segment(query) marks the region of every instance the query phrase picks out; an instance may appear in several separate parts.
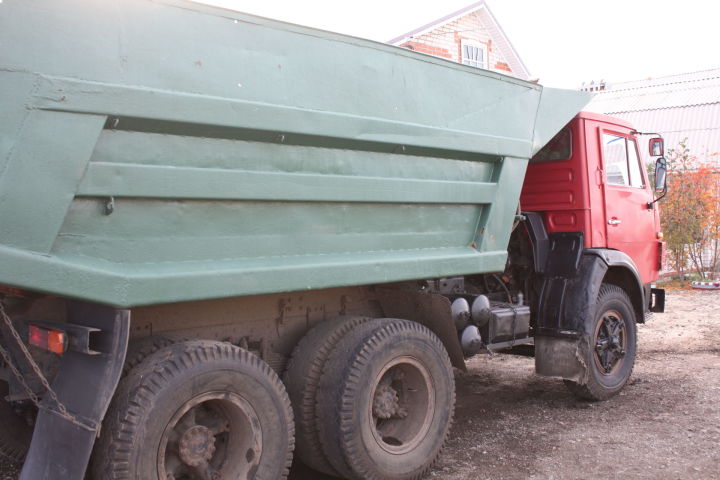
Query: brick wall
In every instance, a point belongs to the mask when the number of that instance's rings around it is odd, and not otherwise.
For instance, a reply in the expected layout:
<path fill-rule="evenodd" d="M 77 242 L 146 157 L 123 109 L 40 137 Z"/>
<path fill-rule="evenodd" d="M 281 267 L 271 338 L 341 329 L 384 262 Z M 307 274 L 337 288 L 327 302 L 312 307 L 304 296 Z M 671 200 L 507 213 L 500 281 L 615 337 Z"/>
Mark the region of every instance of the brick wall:
<path fill-rule="evenodd" d="M 487 49 L 487 65 L 489 69 L 508 74 L 513 74 L 508 61 L 498 49 L 494 47 L 490 29 L 485 24 L 482 17 L 482 11 L 475 11 L 421 35 L 417 35 L 398 45 L 416 51 L 460 62 L 462 58 L 461 46 L 463 40 L 470 41 L 486 45 Z"/>

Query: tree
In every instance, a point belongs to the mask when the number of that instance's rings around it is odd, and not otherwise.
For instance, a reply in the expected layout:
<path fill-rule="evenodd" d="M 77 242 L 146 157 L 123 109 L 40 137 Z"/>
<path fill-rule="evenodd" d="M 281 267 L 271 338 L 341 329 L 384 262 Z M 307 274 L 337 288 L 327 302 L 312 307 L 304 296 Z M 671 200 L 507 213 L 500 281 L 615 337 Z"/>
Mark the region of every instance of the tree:
<path fill-rule="evenodd" d="M 701 161 L 689 151 L 684 140 L 677 147 L 668 151 L 668 193 L 662 204 L 661 221 L 668 254 L 669 266 L 682 276 L 688 269 L 696 271 L 702 278 L 706 278 L 706 272 L 717 269 L 720 265 L 720 179 L 717 168 L 713 168 L 708 161 Z"/>

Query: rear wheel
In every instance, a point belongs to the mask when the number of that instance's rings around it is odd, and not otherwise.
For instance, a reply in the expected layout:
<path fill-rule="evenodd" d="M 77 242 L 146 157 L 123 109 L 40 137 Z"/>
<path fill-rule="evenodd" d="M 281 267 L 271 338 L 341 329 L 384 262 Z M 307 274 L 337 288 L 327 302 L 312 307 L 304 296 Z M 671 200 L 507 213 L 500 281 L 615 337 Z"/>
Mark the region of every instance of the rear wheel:
<path fill-rule="evenodd" d="M 370 320 L 366 317 L 340 317 L 318 324 L 310 330 L 294 349 L 287 369 L 283 377 L 294 411 L 296 424 L 296 448 L 295 455 L 307 465 L 322 472 L 332 475 L 338 474 L 324 456 L 319 439 L 315 415 L 316 396 L 323 369 L 332 351 L 337 344 L 349 331 Z"/>
<path fill-rule="evenodd" d="M 290 404 L 282 384 L 268 365 L 251 353 L 226 343 L 207 341 L 188 341 L 164 348 L 146 358 L 123 379 L 106 417 L 106 422 L 95 450 L 93 473 L 96 479 L 182 480 L 212 480 L 230 478 L 270 480 L 287 476 L 292 455 L 294 432 Z"/>
<path fill-rule="evenodd" d="M 615 285 L 603 284 L 598 295 L 594 320 L 587 328 L 591 335 L 591 344 L 585 361 L 588 368 L 588 380 L 586 384 L 580 384 L 566 379 L 565 384 L 571 392 L 581 398 L 595 401 L 608 399 L 620 392 L 630 378 L 634 365 L 636 353 L 637 333 L 635 316 L 632 304 L 626 293 Z"/>
<path fill-rule="evenodd" d="M 166 337 L 158 335 L 155 335 L 130 341 L 128 347 L 121 377 L 122 379 L 129 374 L 131 370 L 141 363 L 146 358 L 161 349 L 169 346 L 176 342 Z"/>
<path fill-rule="evenodd" d="M 5 381 L 0 381 L 0 426 L 0 454 L 13 460 L 18 462 L 23 460 L 29 447 L 33 431 L 32 427 L 22 418 L 18 416 L 10 404 L 4 399 L 8 394 L 8 385 Z"/>
<path fill-rule="evenodd" d="M 391 319 L 381 319 L 368 322 L 351 331 L 340 341 L 327 362 L 318 390 L 316 414 L 322 446 L 327 459 L 342 476 L 355 479 L 418 479 L 426 473 L 437 458 L 448 435 L 453 414 L 455 397 L 453 371 L 447 354 L 441 342 L 430 330 L 415 322 Z"/>

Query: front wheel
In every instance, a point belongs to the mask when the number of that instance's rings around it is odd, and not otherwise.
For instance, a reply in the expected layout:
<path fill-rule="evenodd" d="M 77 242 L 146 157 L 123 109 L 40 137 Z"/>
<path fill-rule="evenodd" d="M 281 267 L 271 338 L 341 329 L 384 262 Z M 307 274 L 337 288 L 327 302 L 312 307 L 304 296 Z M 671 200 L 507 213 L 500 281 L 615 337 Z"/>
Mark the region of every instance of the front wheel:
<path fill-rule="evenodd" d="M 282 383 L 268 365 L 256 356 L 231 344 L 208 341 L 189 341 L 168 346 L 147 357 L 123 379 L 109 410 L 94 454 L 93 471 L 95 479 L 180 480 L 252 479 L 269 480 L 286 478 L 292 456 L 294 432 L 290 403 Z"/>
<path fill-rule="evenodd" d="M 593 322 L 588 326 L 591 342 L 585 359 L 588 370 L 587 384 L 580 384 L 566 379 L 565 384 L 571 392 L 581 398 L 595 401 L 608 399 L 620 392 L 630 378 L 634 365 L 637 346 L 637 334 L 635 314 L 631 301 L 625 292 L 615 285 L 603 284 L 599 292 Z"/>

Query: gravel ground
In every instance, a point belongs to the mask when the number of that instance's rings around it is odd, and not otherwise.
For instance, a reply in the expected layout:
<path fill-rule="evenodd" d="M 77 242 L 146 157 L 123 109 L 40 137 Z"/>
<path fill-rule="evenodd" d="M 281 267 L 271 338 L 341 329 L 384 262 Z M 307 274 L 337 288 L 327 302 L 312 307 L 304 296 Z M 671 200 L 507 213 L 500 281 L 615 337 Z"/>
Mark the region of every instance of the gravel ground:
<path fill-rule="evenodd" d="M 458 393 L 454 428 L 444 453 L 429 477 L 445 480 L 486 479 L 542 479 L 553 480 L 599 478 L 664 479 L 720 479 L 720 296 L 720 292 L 694 292 L 672 291 L 668 293 L 666 313 L 655 315 L 649 324 L 639 326 L 639 355 L 631 382 L 620 395 L 606 402 L 592 403 L 577 400 L 568 393 L 561 381 L 535 376 L 532 358 L 506 355 L 479 356 L 470 361 L 469 371 L 456 377 Z M 16 480 L 18 466 L 0 459 L 0 480 Z M 328 479 L 297 465 L 291 475 L 291 480 Z"/>

